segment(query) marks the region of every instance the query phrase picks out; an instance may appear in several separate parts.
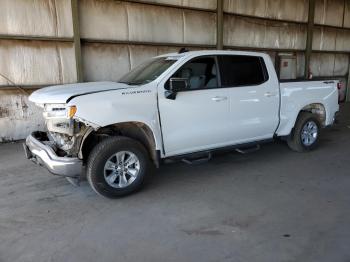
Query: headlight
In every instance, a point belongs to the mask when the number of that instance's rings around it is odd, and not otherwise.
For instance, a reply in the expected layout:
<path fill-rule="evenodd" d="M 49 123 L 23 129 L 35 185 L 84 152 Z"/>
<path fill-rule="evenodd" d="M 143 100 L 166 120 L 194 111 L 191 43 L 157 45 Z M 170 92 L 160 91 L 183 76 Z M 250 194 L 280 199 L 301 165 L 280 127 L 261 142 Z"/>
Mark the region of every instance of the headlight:
<path fill-rule="evenodd" d="M 44 107 L 44 114 L 43 112 L 44 117 L 48 119 L 51 118 L 66 118 L 68 119 L 73 118 L 77 110 L 76 106 L 68 106 L 64 104 L 46 104 Z"/>

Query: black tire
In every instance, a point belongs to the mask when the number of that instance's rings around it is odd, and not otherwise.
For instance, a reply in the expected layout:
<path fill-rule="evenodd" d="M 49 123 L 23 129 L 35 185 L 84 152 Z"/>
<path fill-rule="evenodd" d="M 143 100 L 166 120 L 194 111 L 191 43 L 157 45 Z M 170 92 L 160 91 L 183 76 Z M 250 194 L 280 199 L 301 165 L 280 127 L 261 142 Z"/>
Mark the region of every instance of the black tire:
<path fill-rule="evenodd" d="M 87 161 L 87 180 L 94 191 L 98 194 L 108 198 L 116 198 L 128 195 L 137 191 L 142 188 L 146 178 L 150 174 L 151 163 L 147 151 L 142 144 L 135 140 L 125 137 L 118 136 L 105 139 L 94 147 Z M 133 153 L 138 159 L 140 168 L 136 179 L 129 185 L 123 188 L 115 188 L 108 184 L 105 178 L 105 164 L 115 153 L 126 151 Z"/>
<path fill-rule="evenodd" d="M 318 119 L 314 114 L 307 112 L 301 112 L 299 115 L 294 128 L 291 134 L 288 138 L 287 142 L 289 147 L 294 151 L 299 152 L 306 152 L 314 149 L 317 147 L 319 139 L 321 127 Z M 307 123 L 310 123 L 310 121 L 315 123 L 317 126 L 317 135 L 316 139 L 312 144 L 308 145 L 304 144 L 302 140 L 302 131 L 304 127 Z"/>

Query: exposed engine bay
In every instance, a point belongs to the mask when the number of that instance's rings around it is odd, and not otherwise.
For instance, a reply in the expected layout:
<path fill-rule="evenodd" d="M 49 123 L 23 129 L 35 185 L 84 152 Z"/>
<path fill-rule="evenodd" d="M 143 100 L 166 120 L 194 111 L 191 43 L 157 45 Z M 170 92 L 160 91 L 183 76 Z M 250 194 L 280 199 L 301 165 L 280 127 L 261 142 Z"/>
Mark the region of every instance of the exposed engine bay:
<path fill-rule="evenodd" d="M 48 132 L 48 139 L 54 143 L 56 153 L 62 156 L 66 156 L 77 157 L 79 152 L 79 148 L 82 140 L 85 134 L 89 129 L 84 123 L 78 122 L 73 119 L 58 119 L 47 119 L 46 121 Z"/>

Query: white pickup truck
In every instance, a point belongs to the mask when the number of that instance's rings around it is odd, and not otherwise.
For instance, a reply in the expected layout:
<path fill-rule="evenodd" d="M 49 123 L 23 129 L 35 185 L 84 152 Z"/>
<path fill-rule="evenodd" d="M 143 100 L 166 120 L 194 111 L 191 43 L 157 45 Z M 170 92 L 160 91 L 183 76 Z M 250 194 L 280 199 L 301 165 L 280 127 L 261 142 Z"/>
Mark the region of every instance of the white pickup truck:
<path fill-rule="evenodd" d="M 168 159 L 179 159 L 191 164 L 209 158 L 213 151 L 223 149 L 234 149 L 240 152 L 246 152 L 264 142 L 279 138 L 286 140 L 291 149 L 300 152 L 309 151 L 317 145 L 321 128 L 333 124 L 338 110 L 338 93 L 336 81 L 316 81 L 279 83 L 272 61 L 267 54 L 262 53 L 227 51 L 194 51 L 163 55 L 150 59 L 121 78 L 119 82 L 103 82 L 72 84 L 48 87 L 34 92 L 29 99 L 43 109 L 48 132 L 35 132 L 28 136 L 24 145 L 26 157 L 47 168 L 51 173 L 70 178 L 78 178 L 86 175 L 91 186 L 98 194 L 112 198 L 129 194 L 140 189 L 153 167 L 157 167 Z"/>

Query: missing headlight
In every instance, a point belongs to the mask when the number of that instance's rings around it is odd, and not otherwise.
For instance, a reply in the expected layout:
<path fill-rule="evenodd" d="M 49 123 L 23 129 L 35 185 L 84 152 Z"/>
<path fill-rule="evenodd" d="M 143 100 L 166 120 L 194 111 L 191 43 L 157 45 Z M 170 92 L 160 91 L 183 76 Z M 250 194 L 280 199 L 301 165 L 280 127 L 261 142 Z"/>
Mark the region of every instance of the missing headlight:
<path fill-rule="evenodd" d="M 50 135 L 58 148 L 64 151 L 69 151 L 74 147 L 76 139 L 74 136 L 69 136 L 65 134 L 50 132 Z"/>
<path fill-rule="evenodd" d="M 48 119 L 46 122 L 48 131 L 56 133 L 67 134 L 65 135 L 73 136 L 75 132 L 75 125 L 74 120 L 64 119 Z"/>

